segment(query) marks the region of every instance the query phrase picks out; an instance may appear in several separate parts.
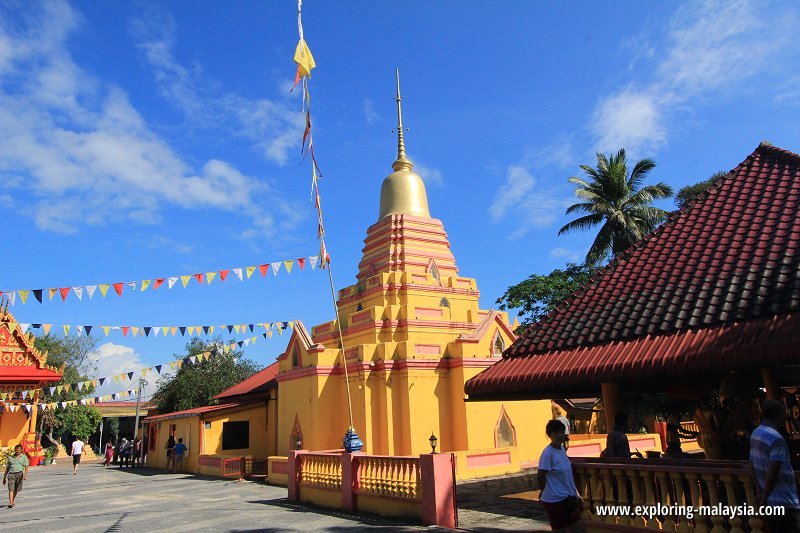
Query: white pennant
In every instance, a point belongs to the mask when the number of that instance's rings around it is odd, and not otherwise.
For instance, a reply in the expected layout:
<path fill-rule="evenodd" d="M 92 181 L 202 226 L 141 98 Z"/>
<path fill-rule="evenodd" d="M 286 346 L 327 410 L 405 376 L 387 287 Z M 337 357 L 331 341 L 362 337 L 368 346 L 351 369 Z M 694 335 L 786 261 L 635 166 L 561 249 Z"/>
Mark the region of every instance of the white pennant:
<path fill-rule="evenodd" d="M 154 333 L 154 337 L 157 337 L 159 333 L 160 329 L 161 331 L 161 326 L 155 326 L 153 329 Z"/>
<path fill-rule="evenodd" d="M 274 275 L 276 275 L 277 277 L 278 271 L 279 271 L 282 264 L 281 262 L 272 262 L 271 265 Z"/>
<path fill-rule="evenodd" d="M 8 299 L 12 306 L 15 305 L 16 291 L 6 292 Z"/>
<path fill-rule="evenodd" d="M 133 281 L 132 282 L 128 282 L 127 284 L 132 290 L 136 290 L 136 288 L 137 282 Z"/>
<path fill-rule="evenodd" d="M 168 280 L 168 288 L 171 289 L 178 280 L 180 278 L 176 277 L 169 277 Z"/>
<path fill-rule="evenodd" d="M 96 285 L 88 285 L 90 286 L 85 286 L 85 288 L 90 300 L 91 300 L 95 291 L 97 287 Z"/>
<path fill-rule="evenodd" d="M 78 325 L 77 328 L 77 335 L 80 336 L 83 332 L 83 327 L 82 325 Z"/>
<path fill-rule="evenodd" d="M 83 288 L 82 286 L 78 286 L 76 287 L 72 287 L 73 291 L 80 301 L 82 300 Z"/>
<path fill-rule="evenodd" d="M 27 329 L 29 328 L 30 324 L 19 324 L 19 329 L 20 329 L 22 333 L 26 333 Z"/>
<path fill-rule="evenodd" d="M 309 256 L 308 259 L 309 259 L 312 270 L 315 269 L 319 260 L 319 256 Z"/>
<path fill-rule="evenodd" d="M 233 271 L 240 280 L 241 281 L 243 280 L 242 273 L 242 268 L 234 268 Z"/>
<path fill-rule="evenodd" d="M 246 339 L 243 341 L 244 345 L 245 346 L 249 346 L 250 343 L 250 339 Z"/>

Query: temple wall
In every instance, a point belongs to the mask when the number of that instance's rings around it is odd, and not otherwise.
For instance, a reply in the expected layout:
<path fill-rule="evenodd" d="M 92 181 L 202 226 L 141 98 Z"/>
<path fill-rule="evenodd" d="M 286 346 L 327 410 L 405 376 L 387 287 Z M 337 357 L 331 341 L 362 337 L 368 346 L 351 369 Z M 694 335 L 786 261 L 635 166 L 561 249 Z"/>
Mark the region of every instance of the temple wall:
<path fill-rule="evenodd" d="M 30 419 L 25 411 L 20 409 L 13 413 L 6 409 L 0 416 L 0 448 L 12 447 L 21 443 L 22 438 L 27 432 L 36 430 L 36 413 L 34 409 Z"/>

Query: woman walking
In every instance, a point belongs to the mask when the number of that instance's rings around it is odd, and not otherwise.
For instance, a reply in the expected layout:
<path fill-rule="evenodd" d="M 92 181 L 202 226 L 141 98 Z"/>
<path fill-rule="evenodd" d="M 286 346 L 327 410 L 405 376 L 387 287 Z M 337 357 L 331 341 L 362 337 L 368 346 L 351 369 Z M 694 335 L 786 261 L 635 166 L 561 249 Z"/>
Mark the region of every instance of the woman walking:
<path fill-rule="evenodd" d="M 14 455 L 8 457 L 6 469 L 3 478 L 3 486 L 8 485 L 9 497 L 9 508 L 15 507 L 15 498 L 22 488 L 24 480 L 27 480 L 29 463 L 28 457 L 23 452 L 23 447 L 19 444 L 14 447 Z"/>
<path fill-rule="evenodd" d="M 565 427 L 559 420 L 550 420 L 546 426 L 546 433 L 551 442 L 543 451 L 540 458 L 537 476 L 538 485 L 541 490 L 541 500 L 548 516 L 552 531 L 556 533 L 563 533 L 569 528 L 572 533 L 584 533 L 585 529 L 584 524 L 581 519 L 582 501 L 579 496 L 574 482 L 571 464 L 563 447 L 565 440 Z"/>
<path fill-rule="evenodd" d="M 104 467 L 108 467 L 111 463 L 113 458 L 114 447 L 111 441 L 106 444 L 104 456 L 105 458 L 104 463 Z"/>

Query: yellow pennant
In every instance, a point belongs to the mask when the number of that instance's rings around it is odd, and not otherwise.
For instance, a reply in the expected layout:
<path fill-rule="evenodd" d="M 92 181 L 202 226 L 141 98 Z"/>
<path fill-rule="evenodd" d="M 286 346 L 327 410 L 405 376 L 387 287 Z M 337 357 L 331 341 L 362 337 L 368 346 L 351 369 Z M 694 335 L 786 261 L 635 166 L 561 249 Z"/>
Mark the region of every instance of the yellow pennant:
<path fill-rule="evenodd" d="M 170 366 L 173 370 L 174 369 L 177 367 L 177 362 L 173 361 L 174 362 L 170 362 Z"/>
<path fill-rule="evenodd" d="M 141 285 L 141 292 L 145 291 L 149 286 L 151 284 L 151 280 L 142 280 Z"/>
<path fill-rule="evenodd" d="M 70 325 L 63 325 L 64 335 L 67 336 L 68 336 L 70 328 Z"/>
<path fill-rule="evenodd" d="M 295 50 L 294 59 L 298 66 L 298 77 L 310 76 L 311 70 L 316 67 L 314 59 L 307 44 L 304 39 L 300 39 Z"/>
<path fill-rule="evenodd" d="M 256 266 L 247 266 L 246 269 L 246 277 L 249 279 L 252 275 L 256 269 Z"/>
<path fill-rule="evenodd" d="M 287 272 L 287 273 L 291 273 L 291 271 L 294 265 L 294 260 L 286 260 L 283 262 L 286 268 Z"/>
<path fill-rule="evenodd" d="M 215 327 L 215 326 L 211 325 L 213 326 L 209 326 L 209 334 L 210 336 L 213 335 Z"/>
<path fill-rule="evenodd" d="M 17 292 L 21 299 L 23 304 L 25 304 L 27 300 L 30 291 L 28 290 L 18 290 Z"/>
<path fill-rule="evenodd" d="M 63 387 L 63 388 L 65 392 L 69 392 L 71 387 L 70 384 L 65 384 Z"/>
<path fill-rule="evenodd" d="M 215 271 L 213 272 L 207 272 L 206 274 L 207 284 L 210 284 L 217 274 L 217 272 Z"/>
<path fill-rule="evenodd" d="M 120 379 L 120 376 L 118 375 L 114 375 L 113 378 L 114 382 L 119 383 Z"/>
<path fill-rule="evenodd" d="M 191 276 L 189 275 L 180 276 L 184 288 L 187 287 L 189 280 L 190 282 Z"/>
<path fill-rule="evenodd" d="M 46 336 L 47 335 L 48 335 L 51 328 L 52 328 L 52 324 L 43 324 L 43 330 Z"/>
<path fill-rule="evenodd" d="M 99 284 L 98 287 L 100 291 L 103 298 L 105 298 L 110 286 L 109 284 Z"/>
<path fill-rule="evenodd" d="M 53 297 L 58 291 L 58 289 L 56 288 L 50 288 L 48 289 L 49 293 L 49 298 L 51 301 Z"/>
<path fill-rule="evenodd" d="M 143 368 L 141 371 L 141 376 L 144 377 L 145 377 L 147 373 L 151 368 Z"/>
<path fill-rule="evenodd" d="M 230 352 L 231 349 L 229 345 L 224 345 L 223 349 L 226 354 Z"/>
<path fill-rule="evenodd" d="M 166 336 L 170 328 L 168 326 L 163 326 L 161 329 L 163 337 L 164 336 Z"/>
<path fill-rule="evenodd" d="M 266 332 L 269 338 L 272 338 L 273 334 L 274 333 L 270 330 L 269 330 Z"/>
<path fill-rule="evenodd" d="M 181 368 L 183 363 L 183 359 L 180 359 L 176 361 L 178 368 Z"/>
<path fill-rule="evenodd" d="M 235 323 L 234 328 L 237 334 L 241 333 L 241 326 Z"/>
<path fill-rule="evenodd" d="M 174 337 L 178 329 L 178 328 L 174 326 L 170 328 L 170 331 L 173 337 Z"/>
<path fill-rule="evenodd" d="M 109 335 L 111 327 L 109 326 L 102 326 L 102 328 L 106 337 Z"/>
<path fill-rule="evenodd" d="M 138 327 L 131 327 L 131 331 L 134 337 L 136 337 L 138 333 L 140 328 Z"/>
<path fill-rule="evenodd" d="M 190 336 L 194 335 L 195 326 L 188 326 L 187 328 L 187 332 L 188 332 Z"/>

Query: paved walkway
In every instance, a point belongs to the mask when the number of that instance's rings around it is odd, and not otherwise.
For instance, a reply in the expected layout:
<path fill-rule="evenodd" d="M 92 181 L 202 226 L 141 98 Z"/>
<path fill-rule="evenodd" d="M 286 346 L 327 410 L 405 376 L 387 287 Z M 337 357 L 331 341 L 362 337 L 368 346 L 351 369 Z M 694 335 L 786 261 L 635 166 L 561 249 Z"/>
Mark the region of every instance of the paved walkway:
<path fill-rule="evenodd" d="M 421 531 L 427 529 L 419 526 L 408 526 L 390 521 L 353 516 L 292 505 L 286 502 L 286 488 L 191 475 L 171 474 L 149 469 L 104 469 L 100 464 L 82 464 L 78 476 L 73 476 L 71 465 L 60 465 L 31 468 L 29 477 L 13 509 L 7 508 L 7 492 L 3 486 L 0 513 L 0 531 L 77 533 L 157 531 L 163 533 L 206 531 L 221 532 L 271 532 L 314 531 L 355 532 L 374 529 L 382 531 L 402 532 Z"/>
<path fill-rule="evenodd" d="M 353 516 L 338 512 L 290 504 L 286 499 L 286 488 L 255 483 L 184 474 L 169 474 L 159 470 L 106 468 L 95 463 L 81 465 L 78 476 L 72 476 L 71 463 L 32 468 L 14 509 L 7 509 L 7 492 L 3 486 L 0 498 L 0 531 L 77 533 L 158 531 L 175 533 L 201 531 L 226 532 L 256 532 L 329 531 L 342 533 L 369 530 L 396 532 L 422 531 L 428 528 L 376 518 Z M 460 484 L 458 488 L 460 529 L 484 533 L 504 531 L 550 531 L 544 512 L 536 501 L 530 476 L 507 476 L 500 478 Z"/>

